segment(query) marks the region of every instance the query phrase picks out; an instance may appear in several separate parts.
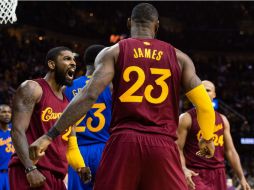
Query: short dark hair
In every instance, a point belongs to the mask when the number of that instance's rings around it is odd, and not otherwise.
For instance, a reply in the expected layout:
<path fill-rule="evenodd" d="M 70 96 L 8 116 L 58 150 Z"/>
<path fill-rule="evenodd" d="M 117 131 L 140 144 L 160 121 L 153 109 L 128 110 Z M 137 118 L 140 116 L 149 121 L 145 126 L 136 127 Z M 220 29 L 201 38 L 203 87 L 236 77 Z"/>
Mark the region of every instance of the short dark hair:
<path fill-rule="evenodd" d="M 49 60 L 56 61 L 58 55 L 63 51 L 69 51 L 73 52 L 72 51 L 70 48 L 63 46 L 58 46 L 60 47 L 56 47 L 49 50 L 46 56 L 45 63 L 47 65 Z"/>
<path fill-rule="evenodd" d="M 147 23 L 152 22 L 158 20 L 159 15 L 157 9 L 152 5 L 148 3 L 140 3 L 134 7 L 132 11 L 131 18 L 134 22 L 139 23 Z"/>
<path fill-rule="evenodd" d="M 2 107 L 8 107 L 12 108 L 7 104 L 0 104 L 0 109 L 2 109 Z"/>
<path fill-rule="evenodd" d="M 100 45 L 94 44 L 96 45 L 92 45 L 88 47 L 85 51 L 83 58 L 84 63 L 86 64 L 84 65 L 90 65 L 94 66 L 94 62 L 96 57 L 99 53 L 101 50 L 105 48 L 105 46 L 101 45 Z"/>

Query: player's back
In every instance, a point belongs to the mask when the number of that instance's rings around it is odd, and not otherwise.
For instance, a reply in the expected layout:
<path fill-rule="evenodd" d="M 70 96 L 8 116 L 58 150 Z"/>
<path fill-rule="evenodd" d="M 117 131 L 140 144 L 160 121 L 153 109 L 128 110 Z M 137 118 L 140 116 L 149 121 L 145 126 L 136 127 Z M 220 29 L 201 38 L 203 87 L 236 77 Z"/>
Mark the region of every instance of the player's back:
<path fill-rule="evenodd" d="M 87 112 L 86 116 L 82 118 L 77 122 L 76 133 L 78 140 L 79 147 L 81 145 L 86 145 L 100 143 L 104 143 L 108 140 L 109 136 L 109 132 L 108 132 L 111 120 L 111 107 L 112 101 L 110 88 L 106 86 L 106 88 L 99 96 L 96 102 L 91 109 Z M 75 79 L 72 86 L 66 88 L 65 93 L 68 99 L 71 101 L 74 97 L 89 81 L 90 77 L 84 76 L 82 76 L 76 79 Z"/>
<path fill-rule="evenodd" d="M 119 42 L 120 51 L 116 65 L 115 75 L 113 81 L 113 94 L 112 117 L 111 128 L 113 132 L 125 129 L 151 133 L 157 133 L 170 136 L 176 139 L 176 129 L 178 125 L 178 114 L 179 94 L 181 74 L 180 68 L 176 57 L 176 53 L 174 47 L 167 43 L 154 39 L 144 39 L 130 38 Z"/>

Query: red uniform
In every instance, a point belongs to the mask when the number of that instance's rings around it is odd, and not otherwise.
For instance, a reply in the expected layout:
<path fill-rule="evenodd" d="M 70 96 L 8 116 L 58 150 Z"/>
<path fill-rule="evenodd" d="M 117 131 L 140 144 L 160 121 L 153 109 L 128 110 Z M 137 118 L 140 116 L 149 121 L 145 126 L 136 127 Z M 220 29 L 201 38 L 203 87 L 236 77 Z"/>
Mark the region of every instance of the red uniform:
<path fill-rule="evenodd" d="M 224 130 L 224 124 L 221 115 L 217 112 L 215 112 L 215 117 L 216 119 L 214 133 L 214 143 L 216 147 L 215 150 L 214 157 L 209 159 L 197 156 L 196 153 L 199 149 L 198 142 L 202 135 L 197 120 L 196 109 L 192 109 L 188 111 L 192 119 L 192 125 L 189 131 L 187 136 L 186 141 L 184 148 L 184 153 L 186 161 L 186 166 L 190 169 L 195 171 L 200 174 L 192 179 L 196 185 L 196 190 L 222 190 L 226 189 L 226 178 L 225 174 L 224 155 L 224 144 L 223 140 Z"/>
<path fill-rule="evenodd" d="M 29 144 L 33 142 L 48 131 L 52 127 L 63 111 L 67 105 L 68 101 L 64 94 L 64 100 L 60 100 L 53 92 L 51 88 L 48 84 L 44 79 L 37 79 L 36 82 L 38 82 L 42 88 L 43 92 L 40 102 L 36 104 L 33 112 L 31 118 L 29 126 L 26 132 L 26 136 Z M 49 146 L 46 152 L 45 156 L 42 157 L 36 165 L 39 170 L 46 178 L 46 183 L 41 189 L 65 189 L 64 185 L 63 180 L 67 172 L 68 165 L 66 157 L 67 145 L 67 141 L 63 139 L 67 133 L 65 135 L 57 137 Z M 21 162 L 16 153 L 12 157 L 9 166 L 9 172 L 10 186 L 12 190 L 18 189 L 19 190 L 25 189 L 29 189 L 29 185 L 24 171 L 25 169 Z"/>
<path fill-rule="evenodd" d="M 165 190 L 182 190 L 187 189 L 184 175 L 181 167 L 179 153 L 175 143 L 176 137 L 176 130 L 178 126 L 178 115 L 179 93 L 181 74 L 174 47 L 167 43 L 154 39 L 142 39 L 130 38 L 119 42 L 120 51 L 117 62 L 115 66 L 115 75 L 113 81 L 113 99 L 111 129 L 111 136 L 106 145 L 96 177 L 95 190 L 133 190 L 137 189 L 152 190 L 156 189 Z"/>

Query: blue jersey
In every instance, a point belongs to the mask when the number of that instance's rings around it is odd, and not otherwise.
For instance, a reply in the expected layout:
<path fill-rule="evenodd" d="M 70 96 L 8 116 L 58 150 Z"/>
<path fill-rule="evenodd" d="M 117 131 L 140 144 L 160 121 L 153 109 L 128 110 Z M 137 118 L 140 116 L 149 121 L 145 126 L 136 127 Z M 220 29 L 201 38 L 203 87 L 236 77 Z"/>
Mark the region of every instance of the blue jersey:
<path fill-rule="evenodd" d="M 99 96 L 96 102 L 88 113 L 84 116 L 77 122 L 76 133 L 78 141 L 78 145 L 88 145 L 98 143 L 104 143 L 108 140 L 109 136 L 109 130 L 111 119 L 111 107 L 112 103 L 111 92 L 109 87 L 106 87 L 106 88 Z M 83 76 L 74 80 L 72 86 L 66 88 L 65 93 L 68 99 L 70 100 L 88 83 L 89 79 L 89 77 Z"/>
<path fill-rule="evenodd" d="M 15 150 L 13 145 L 12 142 L 10 133 L 11 129 L 11 125 L 9 125 L 9 127 L 7 131 L 4 131 L 0 129 L 0 170 L 8 169 L 8 163 L 11 157 L 12 153 L 14 153 Z"/>

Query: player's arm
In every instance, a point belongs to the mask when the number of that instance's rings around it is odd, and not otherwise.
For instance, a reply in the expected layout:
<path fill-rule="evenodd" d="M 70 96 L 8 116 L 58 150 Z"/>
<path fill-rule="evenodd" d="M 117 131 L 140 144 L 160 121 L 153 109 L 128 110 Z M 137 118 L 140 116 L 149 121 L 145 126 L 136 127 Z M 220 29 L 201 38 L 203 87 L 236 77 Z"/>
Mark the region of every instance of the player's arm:
<path fill-rule="evenodd" d="M 39 100 L 42 94 L 42 90 L 38 83 L 34 81 L 25 81 L 25 82 L 21 84 L 19 88 L 18 88 L 14 97 L 13 108 L 12 122 L 13 126 L 11 131 L 11 135 L 14 146 L 17 154 L 25 168 L 26 168 L 30 167 L 34 165 L 32 161 L 32 160 L 29 159 L 28 144 L 27 140 L 26 135 L 25 133 L 29 125 L 32 113 L 35 105 Z"/>
<path fill-rule="evenodd" d="M 67 148 L 66 157 L 68 161 L 68 164 L 77 172 L 84 183 L 88 183 L 91 179 L 91 173 L 90 168 L 85 166 L 85 163 L 78 146 L 76 134 L 75 129 L 75 127 L 72 127 L 71 132 L 68 139 L 68 144 Z"/>
<path fill-rule="evenodd" d="M 68 138 L 68 143 L 66 155 L 67 160 L 69 165 L 72 166 L 73 169 L 77 171 L 80 168 L 85 167 L 85 163 L 83 158 L 81 154 L 78 146 L 77 139 L 75 131 L 75 127 L 72 127 L 71 132 Z"/>
<path fill-rule="evenodd" d="M 191 59 L 185 54 L 179 50 L 176 50 L 176 54 L 180 65 L 182 70 L 182 84 L 186 92 L 187 92 L 186 95 L 191 102 L 195 105 L 197 113 L 197 119 L 202 133 L 202 137 L 206 140 L 208 140 L 212 139 L 215 121 L 215 113 L 213 108 L 212 103 L 205 89 L 196 73 L 194 65 Z"/>
<path fill-rule="evenodd" d="M 191 189 L 195 189 L 195 184 L 192 179 L 192 175 L 193 176 L 199 175 L 198 174 L 191 170 L 190 170 L 186 167 L 186 163 L 183 151 L 186 140 L 187 135 L 192 123 L 192 121 L 191 116 L 187 113 L 183 113 L 185 114 L 181 114 L 179 118 L 179 125 L 177 131 L 177 136 L 178 138 L 176 142 L 178 146 L 180 155 L 181 163 L 186 179 L 188 185 Z"/>
<path fill-rule="evenodd" d="M 51 140 L 55 138 L 66 129 L 70 126 L 77 122 L 82 116 L 88 112 L 97 99 L 100 93 L 109 85 L 112 80 L 114 76 L 114 65 L 117 61 L 119 52 L 119 45 L 118 44 L 104 49 L 100 52 L 96 58 L 95 63 L 96 68 L 94 72 L 92 77 L 88 83 L 72 100 L 63 113 L 59 119 L 47 134 L 41 137 L 30 146 L 30 159 L 37 159 L 42 156 L 48 145 L 50 144 Z"/>
<path fill-rule="evenodd" d="M 251 189 L 245 178 L 241 165 L 240 159 L 238 154 L 233 143 L 233 142 L 230 131 L 230 125 L 227 119 L 224 115 L 221 114 L 224 124 L 224 143 L 225 153 L 226 157 L 230 163 L 231 166 L 236 174 L 237 174 L 238 178 L 239 179 L 242 186 L 243 190 L 249 190 Z"/>
<path fill-rule="evenodd" d="M 188 130 L 190 129 L 192 122 L 191 116 L 187 113 L 184 113 L 180 115 L 179 120 L 179 125 L 177 131 L 177 138 L 178 138 L 176 142 L 178 146 L 180 154 L 181 162 L 183 168 L 186 168 L 185 158 L 183 152 L 184 146 L 186 141 L 187 133 L 188 135 Z"/>
<path fill-rule="evenodd" d="M 32 172 L 27 173 L 27 179 L 31 186 L 32 187 L 36 187 L 40 186 L 45 182 L 45 178 L 39 171 L 35 169 L 34 163 L 29 159 L 28 144 L 25 132 L 28 128 L 35 104 L 40 100 L 42 94 L 42 90 L 38 83 L 34 81 L 26 81 L 19 86 L 14 97 L 13 106 L 12 125 L 11 133 L 12 141 L 18 156 L 25 168 L 29 168 Z"/>

